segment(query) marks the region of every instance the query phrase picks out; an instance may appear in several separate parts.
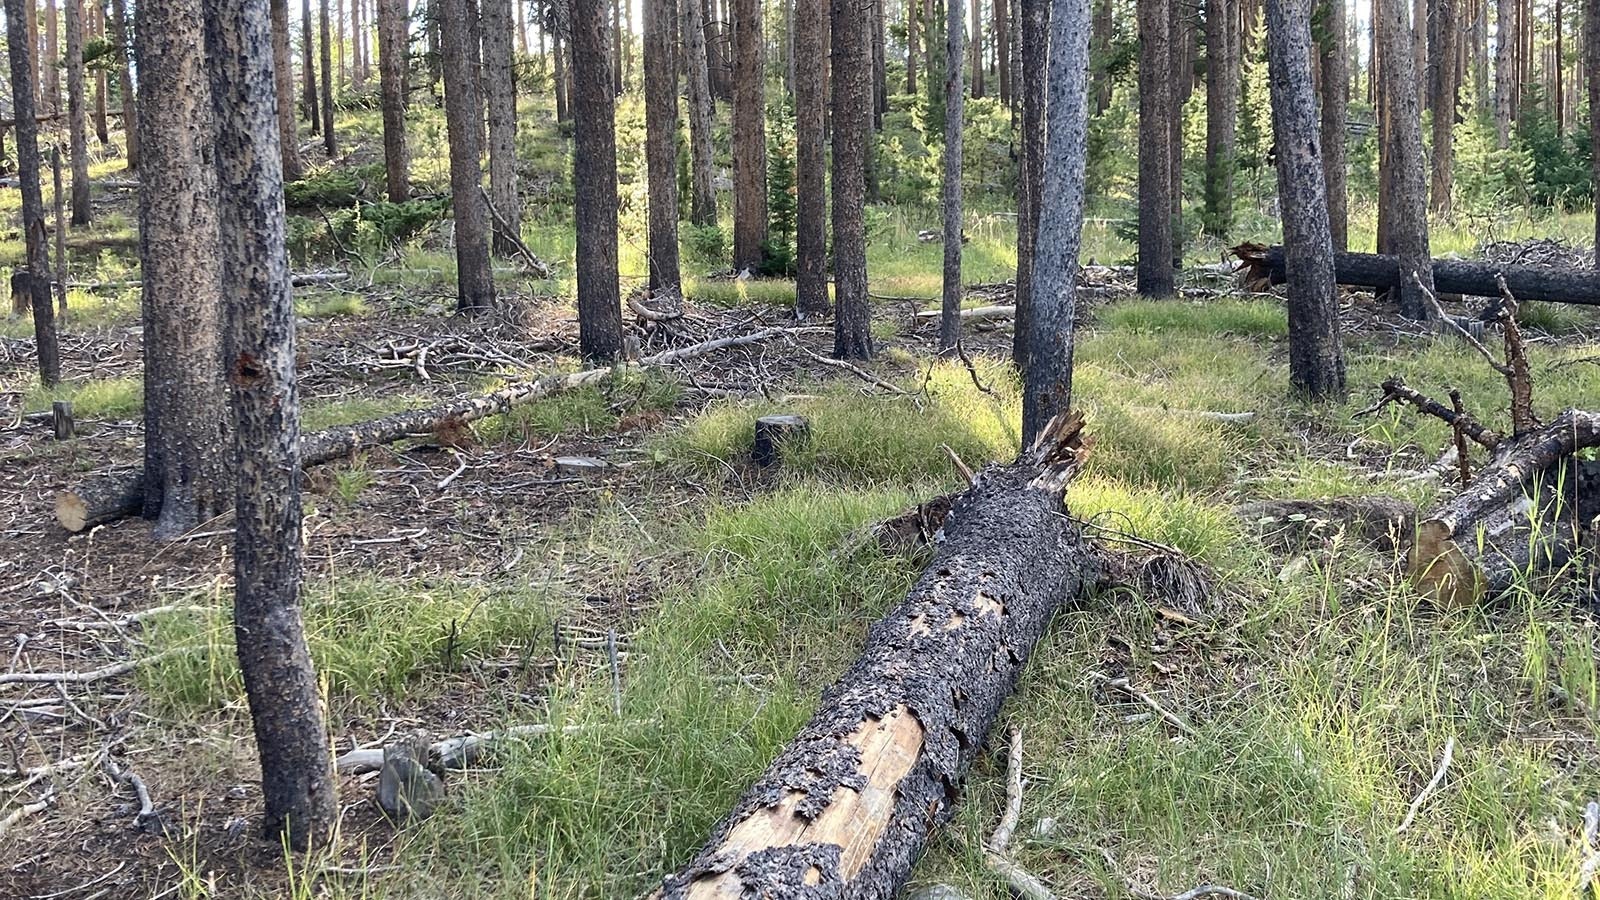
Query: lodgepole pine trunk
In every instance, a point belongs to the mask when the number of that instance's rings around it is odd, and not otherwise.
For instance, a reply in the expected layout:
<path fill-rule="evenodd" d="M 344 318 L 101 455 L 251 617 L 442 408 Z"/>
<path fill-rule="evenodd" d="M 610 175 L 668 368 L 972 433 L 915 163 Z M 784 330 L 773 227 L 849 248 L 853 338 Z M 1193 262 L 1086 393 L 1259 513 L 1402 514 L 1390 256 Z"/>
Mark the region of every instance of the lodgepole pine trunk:
<path fill-rule="evenodd" d="M 311 134 L 320 133 L 321 121 L 318 97 L 319 93 L 316 71 L 316 49 L 311 0 L 302 0 L 301 20 L 302 32 L 302 114 L 309 120 Z M 437 0 L 429 0 L 431 11 L 431 4 Z"/>
<path fill-rule="evenodd" d="M 38 146 L 38 125 L 34 106 L 35 54 L 27 32 L 28 10 L 33 5 L 27 0 L 5 0 L 9 60 L 16 133 L 18 172 L 27 268 L 27 293 L 32 309 L 40 383 L 47 388 L 60 383 L 60 357 L 50 287 L 50 270 L 41 184 L 41 162 Z M 13 276 L 13 293 L 19 283 Z"/>
<path fill-rule="evenodd" d="M 1517 299 L 1585 305 L 1600 305 L 1600 272 L 1588 269 L 1569 269 L 1532 265 L 1509 265 L 1480 261 L 1435 258 L 1432 262 L 1434 286 L 1438 293 L 1499 298 L 1500 290 L 1494 276 L 1503 274 L 1509 288 Z M 1396 288 L 1409 279 L 1409 272 L 1403 276 L 1402 259 L 1393 255 L 1342 252 L 1334 254 L 1335 278 L 1342 285 L 1383 290 Z M 1245 264 L 1246 280 L 1266 284 L 1283 284 L 1288 273 L 1283 247 L 1243 244 L 1232 250 Z"/>
<path fill-rule="evenodd" d="M 682 43 L 687 85 L 686 97 L 688 113 L 691 160 L 690 222 L 698 226 L 716 225 L 717 203 L 712 173 L 713 163 L 713 118 L 711 88 L 701 0 L 683 0 Z"/>
<path fill-rule="evenodd" d="M 871 116 L 870 43 L 855 0 L 830 0 L 833 176 L 832 183 L 833 260 L 835 283 L 835 359 L 870 359 L 875 351 L 870 329 L 865 222 L 866 169 Z"/>
<path fill-rule="evenodd" d="M 570 9 L 573 60 L 574 182 L 576 189 L 576 280 L 580 349 L 583 359 L 596 362 L 612 362 L 623 354 L 623 341 L 618 278 L 618 201 L 615 133 L 615 97 L 609 75 L 605 0 L 575 0 Z"/>
<path fill-rule="evenodd" d="M 280 149 L 284 181 L 298 180 L 302 177 L 304 165 L 298 150 L 298 140 L 294 110 L 294 78 L 290 42 L 288 11 L 288 0 L 272 0 L 271 5 L 274 68 L 277 90 L 278 125 L 280 130 Z"/>
<path fill-rule="evenodd" d="M 1170 0 L 1136 0 L 1139 45 L 1138 89 L 1139 103 L 1138 166 L 1138 239 L 1137 290 L 1141 297 L 1166 298 L 1174 294 L 1173 258 L 1174 254 L 1171 132 L 1174 110 L 1171 62 L 1172 58 Z"/>
<path fill-rule="evenodd" d="M 797 150 L 796 161 L 797 186 L 796 247 L 796 315 L 798 319 L 826 316 L 831 310 L 828 286 L 828 267 L 826 241 L 826 161 L 824 129 L 826 94 L 822 65 L 804 64 L 796 68 L 794 93 Z M 794 21 L 796 28 L 795 49 L 800 59 L 811 61 L 824 58 L 828 29 L 827 0 L 796 0 Z"/>
<path fill-rule="evenodd" d="M 1041 189 L 1045 136 L 1046 89 L 1045 80 L 1049 40 L 1050 4 L 1045 0 L 1018 0 L 1020 70 L 1017 88 L 1021 107 L 1020 170 L 1018 180 L 1018 234 L 1015 302 L 1016 314 L 1012 352 L 1013 365 L 1020 371 L 1027 371 L 1030 356 L 1028 338 L 1030 332 L 1032 269 L 1040 212 L 1037 199 Z"/>
<path fill-rule="evenodd" d="M 481 0 L 479 5 L 482 25 L 483 86 L 488 122 L 487 128 L 490 190 L 495 210 L 492 245 L 495 253 L 508 257 L 516 254 L 521 240 L 523 213 L 518 187 L 515 150 L 516 124 L 515 71 L 513 49 L 514 19 L 511 0 Z"/>
<path fill-rule="evenodd" d="M 496 298 L 490 253 L 489 214 L 482 190 L 481 143 L 483 137 L 484 107 L 478 88 L 478 63 L 474 46 L 476 7 L 470 0 L 448 0 L 441 13 L 441 36 L 446 115 L 450 165 L 451 201 L 454 216 L 458 290 L 458 312 L 472 313 L 493 308 Z"/>
<path fill-rule="evenodd" d="M 678 22 L 676 0 L 645 0 L 643 7 L 643 68 L 646 111 L 646 149 L 648 204 L 648 252 L 649 288 L 652 297 L 661 299 L 671 309 L 679 308 L 682 295 L 678 235 L 679 207 L 678 182 L 678 100 L 674 38 Z"/>
<path fill-rule="evenodd" d="M 126 0 L 112 0 L 110 23 L 113 38 L 120 51 L 121 58 L 118 73 L 119 93 L 123 114 L 126 164 L 129 171 L 137 171 L 140 147 L 138 138 L 137 107 L 131 71 L 132 49 L 127 32 Z"/>
<path fill-rule="evenodd" d="M 389 201 L 397 203 L 405 201 L 409 195 L 409 157 L 407 144 L 405 115 L 406 105 L 405 71 L 408 64 L 408 16 L 406 0 L 377 0 L 379 68 L 387 194 Z"/>
<path fill-rule="evenodd" d="M 1083 419 L 1075 415 L 1056 419 L 1014 464 L 985 468 L 947 516 L 938 555 L 901 604 L 872 626 L 858 660 L 824 695 L 813 717 L 714 831 L 699 855 L 668 879 L 657 896 L 663 900 L 727 897 L 810 897 L 891 898 L 906 880 L 934 826 L 949 819 L 955 794 L 1056 609 L 1094 582 L 1098 571 L 1094 551 L 1063 511 L 1063 489 L 1073 470 Z"/>
<path fill-rule="evenodd" d="M 961 327 L 960 309 L 963 296 L 962 269 L 962 187 L 964 91 L 963 68 L 964 9 L 962 0 L 947 0 L 945 98 L 945 123 L 942 196 L 943 215 L 942 311 L 939 344 L 942 355 L 954 351 L 960 339 Z"/>
<path fill-rule="evenodd" d="M 734 72 L 732 134 L 734 201 L 733 269 L 738 272 L 748 269 L 754 275 L 760 275 L 765 262 L 765 246 L 768 236 L 767 159 L 764 84 L 765 59 L 761 1 L 757 0 L 733 0 Z"/>
<path fill-rule="evenodd" d="M 66 62 L 67 76 L 70 162 L 72 171 L 70 224 L 74 227 L 85 226 L 91 223 L 90 185 L 88 166 L 85 69 L 83 59 L 84 28 L 82 0 L 67 0 L 65 7 L 66 29 Z"/>

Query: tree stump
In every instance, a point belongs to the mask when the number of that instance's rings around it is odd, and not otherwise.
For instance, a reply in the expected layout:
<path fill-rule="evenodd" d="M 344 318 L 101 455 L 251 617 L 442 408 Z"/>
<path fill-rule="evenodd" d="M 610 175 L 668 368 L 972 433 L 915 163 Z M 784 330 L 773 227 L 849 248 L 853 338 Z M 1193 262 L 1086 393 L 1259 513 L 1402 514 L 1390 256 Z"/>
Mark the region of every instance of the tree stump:
<path fill-rule="evenodd" d="M 753 462 L 757 467 L 766 468 L 778 465 L 781 460 L 783 446 L 792 442 L 806 439 L 809 435 L 809 421 L 802 416 L 784 414 L 759 417 L 756 421 L 751 456 Z"/>
<path fill-rule="evenodd" d="M 68 401 L 54 401 L 52 405 L 52 422 L 55 440 L 69 440 L 75 436 L 75 424 L 73 416 L 72 403 Z"/>

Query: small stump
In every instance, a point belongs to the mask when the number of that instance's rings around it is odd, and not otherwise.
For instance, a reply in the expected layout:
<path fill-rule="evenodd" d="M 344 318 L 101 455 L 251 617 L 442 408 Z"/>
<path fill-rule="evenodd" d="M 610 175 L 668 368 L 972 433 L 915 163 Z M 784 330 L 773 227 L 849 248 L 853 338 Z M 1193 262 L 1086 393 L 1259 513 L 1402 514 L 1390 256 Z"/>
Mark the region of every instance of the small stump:
<path fill-rule="evenodd" d="M 75 425 L 71 401 L 54 401 L 52 405 L 52 422 L 55 440 L 67 440 L 75 437 Z"/>
<path fill-rule="evenodd" d="M 755 466 L 765 468 L 776 466 L 780 462 L 783 445 L 802 440 L 809 436 L 809 421 L 803 417 L 796 415 L 771 415 L 758 418 L 755 423 L 751 458 Z"/>

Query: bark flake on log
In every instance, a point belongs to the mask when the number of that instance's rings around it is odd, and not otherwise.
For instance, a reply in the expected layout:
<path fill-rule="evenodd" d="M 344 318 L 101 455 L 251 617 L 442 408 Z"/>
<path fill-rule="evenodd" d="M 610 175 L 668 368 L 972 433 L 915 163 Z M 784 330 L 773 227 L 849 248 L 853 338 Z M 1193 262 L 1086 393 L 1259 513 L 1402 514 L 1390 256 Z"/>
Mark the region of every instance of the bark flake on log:
<path fill-rule="evenodd" d="M 1586 305 L 1600 305 L 1600 271 L 1567 269 L 1534 265 L 1516 265 L 1453 259 L 1434 259 L 1434 289 L 1440 296 L 1452 294 L 1497 298 L 1502 294 L 1496 276 L 1502 274 L 1509 289 L 1518 299 Z M 1403 272 L 1399 257 L 1376 254 L 1341 252 L 1335 254 L 1335 278 L 1343 286 L 1379 289 L 1397 288 L 1410 282 L 1410 272 Z M 1234 255 L 1244 264 L 1241 271 L 1246 283 L 1257 289 L 1284 283 L 1286 279 L 1286 261 L 1282 247 L 1246 243 L 1233 248 Z"/>

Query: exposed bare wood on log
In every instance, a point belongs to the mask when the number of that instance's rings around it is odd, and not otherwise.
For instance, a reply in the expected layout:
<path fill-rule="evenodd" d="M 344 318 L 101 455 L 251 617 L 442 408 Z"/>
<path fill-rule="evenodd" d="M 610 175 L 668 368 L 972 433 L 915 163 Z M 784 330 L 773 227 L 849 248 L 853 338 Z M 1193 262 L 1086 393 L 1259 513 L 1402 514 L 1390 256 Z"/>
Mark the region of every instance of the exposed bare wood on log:
<path fill-rule="evenodd" d="M 659 898 L 847 896 L 853 898 L 889 898 L 904 883 L 933 826 L 949 818 L 953 796 L 983 744 L 990 727 L 1056 609 L 1096 578 L 1096 553 L 1063 509 L 1063 490 L 1076 465 L 1083 419 L 1075 413 L 1053 419 L 1030 449 L 1008 466 L 987 466 L 949 512 L 938 554 L 903 602 L 871 628 L 860 657 L 838 682 L 826 690 L 812 719 L 733 808 L 691 863 L 665 880 Z"/>
<path fill-rule="evenodd" d="M 1434 291 L 1442 295 L 1453 294 L 1500 298 L 1502 292 L 1495 276 L 1503 276 L 1509 289 L 1520 299 L 1587 305 L 1600 305 L 1600 271 L 1570 269 L 1533 265 L 1511 265 L 1482 261 L 1434 259 Z M 1335 254 L 1335 278 L 1340 285 L 1384 290 L 1410 282 L 1410 273 L 1402 271 L 1399 256 L 1343 252 Z M 1242 274 L 1247 284 L 1256 290 L 1286 282 L 1286 265 L 1282 247 L 1246 243 L 1233 248 L 1233 253 L 1244 263 Z"/>

